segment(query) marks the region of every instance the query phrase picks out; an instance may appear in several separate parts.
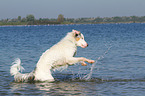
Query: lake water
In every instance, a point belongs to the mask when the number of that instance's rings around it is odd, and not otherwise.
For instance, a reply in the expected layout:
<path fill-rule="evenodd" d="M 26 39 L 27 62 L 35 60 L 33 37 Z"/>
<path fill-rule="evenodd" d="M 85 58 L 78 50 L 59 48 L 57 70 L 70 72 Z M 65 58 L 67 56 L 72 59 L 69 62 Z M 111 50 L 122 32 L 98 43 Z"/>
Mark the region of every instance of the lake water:
<path fill-rule="evenodd" d="M 59 96 L 68 95 L 77 95 L 82 96 L 86 95 L 99 96 L 145 96 L 145 24 L 87 24 L 85 25 L 61 25 L 39 26 L 1 26 L 0 29 L 0 91 L 0 95 L 61 95 Z M 85 38 L 89 45 L 86 49 L 78 47 L 77 56 L 81 56 L 92 59 L 97 60 L 96 64 L 89 64 L 86 66 L 81 66 L 81 64 L 70 66 L 66 69 L 59 71 L 54 71 L 53 75 L 56 81 L 51 83 L 18 83 L 14 82 L 14 78 L 11 76 L 9 71 L 11 64 L 15 58 L 20 58 L 22 61 L 22 65 L 25 69 L 24 73 L 27 72 L 31 72 L 35 67 L 38 60 L 42 53 L 56 43 L 62 38 L 66 35 L 66 33 L 71 31 L 73 29 L 80 30 L 84 34 Z"/>

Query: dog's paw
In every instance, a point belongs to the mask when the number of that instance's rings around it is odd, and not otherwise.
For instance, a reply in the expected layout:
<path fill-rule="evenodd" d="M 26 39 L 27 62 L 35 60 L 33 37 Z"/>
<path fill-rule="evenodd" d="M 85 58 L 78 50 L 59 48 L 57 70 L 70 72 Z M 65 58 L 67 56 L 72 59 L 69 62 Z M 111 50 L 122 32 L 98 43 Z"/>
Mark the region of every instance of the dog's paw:
<path fill-rule="evenodd" d="M 87 66 L 88 65 L 84 62 L 81 62 L 82 67 L 83 66 Z"/>
<path fill-rule="evenodd" d="M 89 60 L 86 62 L 90 63 L 94 63 L 96 61 L 92 60 Z"/>

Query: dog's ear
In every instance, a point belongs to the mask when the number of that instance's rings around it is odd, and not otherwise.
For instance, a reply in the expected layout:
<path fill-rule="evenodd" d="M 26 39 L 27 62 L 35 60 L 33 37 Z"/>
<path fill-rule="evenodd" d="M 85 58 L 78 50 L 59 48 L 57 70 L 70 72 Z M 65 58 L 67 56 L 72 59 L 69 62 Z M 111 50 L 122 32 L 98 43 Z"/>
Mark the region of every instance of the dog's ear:
<path fill-rule="evenodd" d="M 75 33 L 75 37 L 77 34 L 77 37 L 80 33 L 80 31 L 74 30 L 71 31 Z"/>

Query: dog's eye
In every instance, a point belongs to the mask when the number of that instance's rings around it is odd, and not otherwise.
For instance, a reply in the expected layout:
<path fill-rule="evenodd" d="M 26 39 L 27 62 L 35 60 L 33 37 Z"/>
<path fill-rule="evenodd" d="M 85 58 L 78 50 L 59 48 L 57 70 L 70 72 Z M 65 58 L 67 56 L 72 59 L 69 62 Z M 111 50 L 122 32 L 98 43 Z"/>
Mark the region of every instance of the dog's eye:
<path fill-rule="evenodd" d="M 79 35 L 77 34 L 74 36 L 77 37 Z"/>

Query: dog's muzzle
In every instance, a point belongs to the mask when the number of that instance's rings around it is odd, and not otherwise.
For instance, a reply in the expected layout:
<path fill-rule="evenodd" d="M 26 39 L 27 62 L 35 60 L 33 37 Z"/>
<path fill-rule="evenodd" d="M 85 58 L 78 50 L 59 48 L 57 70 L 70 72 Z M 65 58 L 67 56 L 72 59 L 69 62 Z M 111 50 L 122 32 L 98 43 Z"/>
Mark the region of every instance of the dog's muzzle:
<path fill-rule="evenodd" d="M 84 48 L 88 47 L 88 46 L 87 42 L 86 44 L 82 44 L 81 47 Z"/>

